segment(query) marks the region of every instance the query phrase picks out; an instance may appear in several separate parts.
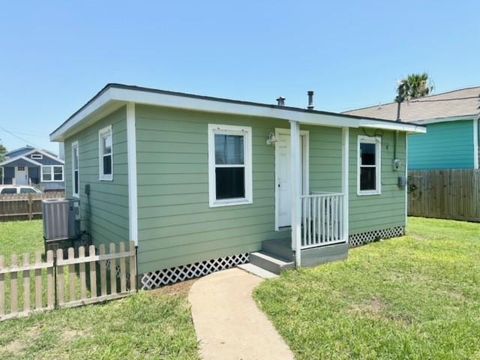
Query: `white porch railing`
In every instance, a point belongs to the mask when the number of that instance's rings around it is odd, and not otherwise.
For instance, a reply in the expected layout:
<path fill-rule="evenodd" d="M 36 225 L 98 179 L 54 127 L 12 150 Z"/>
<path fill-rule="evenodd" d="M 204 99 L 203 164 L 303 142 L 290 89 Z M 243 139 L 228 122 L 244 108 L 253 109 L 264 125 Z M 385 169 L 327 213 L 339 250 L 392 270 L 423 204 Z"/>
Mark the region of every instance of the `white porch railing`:
<path fill-rule="evenodd" d="M 302 249 L 327 245 L 345 242 L 345 232 L 343 219 L 344 215 L 344 195 L 341 193 L 316 193 L 318 194 L 306 195 L 301 196 L 302 206 L 302 228 L 301 247 Z"/>

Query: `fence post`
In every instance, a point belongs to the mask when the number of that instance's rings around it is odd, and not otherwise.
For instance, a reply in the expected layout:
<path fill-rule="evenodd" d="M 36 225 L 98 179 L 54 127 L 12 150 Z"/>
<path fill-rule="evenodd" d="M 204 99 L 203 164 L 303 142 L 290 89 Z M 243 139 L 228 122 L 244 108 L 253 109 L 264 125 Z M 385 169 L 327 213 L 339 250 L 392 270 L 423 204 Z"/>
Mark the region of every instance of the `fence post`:
<path fill-rule="evenodd" d="M 28 219 L 31 220 L 33 219 L 33 208 L 32 203 L 33 203 L 32 199 L 32 195 L 30 192 L 27 197 L 28 205 Z"/>

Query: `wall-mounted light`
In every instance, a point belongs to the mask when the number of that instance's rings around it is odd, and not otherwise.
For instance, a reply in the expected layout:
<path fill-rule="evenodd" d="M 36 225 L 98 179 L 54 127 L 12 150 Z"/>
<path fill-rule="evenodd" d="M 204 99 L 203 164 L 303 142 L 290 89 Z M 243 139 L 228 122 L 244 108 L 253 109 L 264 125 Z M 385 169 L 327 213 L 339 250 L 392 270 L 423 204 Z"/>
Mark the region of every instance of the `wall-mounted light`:
<path fill-rule="evenodd" d="M 266 144 L 269 145 L 274 145 L 278 140 L 273 132 L 270 132 L 266 141 Z"/>

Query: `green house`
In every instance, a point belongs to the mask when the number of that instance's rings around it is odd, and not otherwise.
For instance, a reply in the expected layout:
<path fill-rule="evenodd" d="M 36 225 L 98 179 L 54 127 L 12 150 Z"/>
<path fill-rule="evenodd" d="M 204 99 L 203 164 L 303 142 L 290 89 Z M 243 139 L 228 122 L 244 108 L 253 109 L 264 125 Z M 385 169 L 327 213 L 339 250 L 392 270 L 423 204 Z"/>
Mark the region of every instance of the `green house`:
<path fill-rule="evenodd" d="M 479 169 L 480 155 L 480 132 L 479 128 L 480 108 L 480 87 L 472 87 L 433 95 L 403 103 L 401 107 L 401 121 L 411 123 L 425 125 L 428 130 L 426 134 L 412 134 L 408 139 L 408 167 L 412 170 L 457 169 Z M 397 103 L 389 103 L 375 106 L 348 111 L 347 114 L 392 120 L 397 118 Z"/>
<path fill-rule="evenodd" d="M 285 106 L 281 103 L 274 105 L 224 99 L 116 84 L 109 84 L 69 118 L 51 134 L 51 140 L 64 143 L 67 196 L 80 198 L 82 226 L 96 244 L 133 240 L 137 245 L 140 280 L 143 288 L 151 288 L 249 262 L 274 272 L 296 266 L 310 266 L 346 257 L 350 246 L 404 234 L 406 222 L 406 134 L 426 132 L 423 126 Z"/>

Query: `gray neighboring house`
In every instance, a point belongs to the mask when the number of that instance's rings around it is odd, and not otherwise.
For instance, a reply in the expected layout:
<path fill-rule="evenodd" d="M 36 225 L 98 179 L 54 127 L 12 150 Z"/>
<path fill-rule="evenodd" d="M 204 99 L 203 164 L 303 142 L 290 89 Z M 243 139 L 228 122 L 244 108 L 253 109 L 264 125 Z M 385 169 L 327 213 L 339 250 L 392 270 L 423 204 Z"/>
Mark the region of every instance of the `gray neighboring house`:
<path fill-rule="evenodd" d="M 7 153 L 4 161 L 0 163 L 1 173 L 0 184 L 25 185 L 35 186 L 43 191 L 61 191 L 65 189 L 64 176 L 64 161 L 51 152 L 42 149 L 38 149 L 30 146 L 26 146 Z"/>

